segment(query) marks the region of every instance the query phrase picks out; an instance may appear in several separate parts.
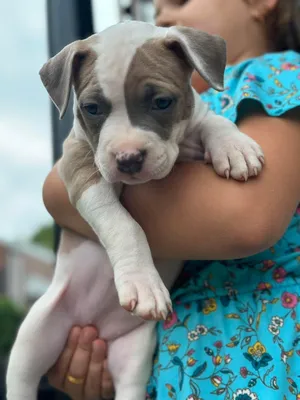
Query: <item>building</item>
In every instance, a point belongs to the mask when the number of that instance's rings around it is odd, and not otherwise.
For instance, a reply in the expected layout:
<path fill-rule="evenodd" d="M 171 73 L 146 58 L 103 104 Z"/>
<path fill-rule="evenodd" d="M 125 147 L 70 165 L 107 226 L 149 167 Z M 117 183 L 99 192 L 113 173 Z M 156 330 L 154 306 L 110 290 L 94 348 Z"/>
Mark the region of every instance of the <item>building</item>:
<path fill-rule="evenodd" d="M 55 258 L 54 252 L 39 245 L 29 243 L 9 244 L 1 242 L 0 245 L 0 293 L 8 297 L 18 305 L 28 307 L 45 292 L 51 282 L 54 270 Z"/>
<path fill-rule="evenodd" d="M 94 26 L 96 31 L 99 32 L 108 27 L 121 21 L 130 20 L 140 20 L 150 22 L 154 22 L 154 9 L 152 0 L 92 0 L 93 18 Z"/>

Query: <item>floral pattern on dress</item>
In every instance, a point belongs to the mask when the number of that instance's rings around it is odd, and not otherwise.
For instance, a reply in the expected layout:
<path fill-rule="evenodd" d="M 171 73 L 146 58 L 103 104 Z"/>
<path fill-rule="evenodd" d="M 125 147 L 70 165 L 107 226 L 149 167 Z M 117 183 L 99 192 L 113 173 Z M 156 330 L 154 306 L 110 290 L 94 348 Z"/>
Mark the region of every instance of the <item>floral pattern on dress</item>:
<path fill-rule="evenodd" d="M 262 394 L 273 399 L 284 399 L 282 392 L 289 399 L 300 399 L 300 291 L 295 284 L 275 291 L 259 286 L 253 293 L 235 294 L 225 306 L 218 298 L 209 298 L 204 300 L 201 308 L 197 302 L 188 303 L 177 301 L 175 310 L 170 317 L 172 324 L 162 325 L 159 330 L 159 345 L 148 396 L 149 400 L 162 398 L 202 400 L 211 399 L 213 395 L 225 400 L 234 399 L 263 399 Z M 213 309 L 207 312 L 207 304 L 214 304 Z M 164 388 L 161 387 L 161 377 L 165 378 Z M 162 396 L 157 398 L 157 388 Z M 219 322 L 216 317 L 224 319 Z"/>
<path fill-rule="evenodd" d="M 258 58 L 247 60 L 236 66 L 228 66 L 225 71 L 224 92 L 220 93 L 211 88 L 200 97 L 208 103 L 215 112 L 228 118 L 236 122 L 238 106 L 245 100 L 254 100 L 260 103 L 269 115 L 274 116 L 278 116 L 295 107 L 299 106 L 300 100 L 300 95 L 299 91 L 300 83 L 300 55 L 293 51 L 286 51 L 286 52 L 267 54 Z"/>
<path fill-rule="evenodd" d="M 158 324 L 158 345 L 147 393 L 147 399 L 165 400 L 169 398 L 177 400 L 210 400 L 215 398 L 225 400 L 300 400 L 300 207 L 298 207 L 285 234 L 276 245 L 259 254 L 243 259 L 223 261 L 187 261 L 172 293 L 174 311 L 165 322 Z M 226 69 L 225 92 L 219 93 L 211 89 L 201 96 L 218 113 L 236 122 L 238 106 L 242 103 L 251 110 L 253 102 L 245 102 L 250 99 L 260 103 L 269 115 L 277 116 L 300 105 L 300 55 L 291 51 L 269 54 Z"/>

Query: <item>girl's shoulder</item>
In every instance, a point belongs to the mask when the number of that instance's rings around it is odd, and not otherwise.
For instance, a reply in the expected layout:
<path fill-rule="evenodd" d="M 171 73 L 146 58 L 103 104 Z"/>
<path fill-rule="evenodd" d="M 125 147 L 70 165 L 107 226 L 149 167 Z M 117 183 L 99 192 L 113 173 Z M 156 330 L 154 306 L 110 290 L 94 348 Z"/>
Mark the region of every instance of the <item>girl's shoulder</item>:
<path fill-rule="evenodd" d="M 245 113 L 249 113 L 258 107 L 263 108 L 269 116 L 279 116 L 292 109 L 300 105 L 300 54 L 293 51 L 284 51 L 286 52 L 269 53 L 259 57 L 247 60 L 237 65 L 226 67 L 224 81 L 225 90 L 221 93 L 211 89 L 201 95 L 202 99 L 210 104 L 211 108 L 218 114 L 225 116 L 234 122 Z"/>

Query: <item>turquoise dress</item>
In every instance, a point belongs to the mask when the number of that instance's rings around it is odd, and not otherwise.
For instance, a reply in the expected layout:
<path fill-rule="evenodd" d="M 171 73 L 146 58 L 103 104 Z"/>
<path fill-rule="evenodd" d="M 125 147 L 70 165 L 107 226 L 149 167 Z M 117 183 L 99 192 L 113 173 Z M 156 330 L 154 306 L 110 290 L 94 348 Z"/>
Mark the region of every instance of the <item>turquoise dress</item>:
<path fill-rule="evenodd" d="M 300 400 L 300 207 L 298 207 L 283 238 L 273 247 L 264 252 L 248 258 L 228 261 L 190 261 L 186 263 L 184 270 L 172 294 L 174 311 L 168 320 L 158 325 L 158 345 L 147 395 L 147 399 L 206 400 L 217 399 L 232 400 Z M 300 55 L 291 51 L 268 54 L 261 57 L 248 60 L 236 66 L 227 66 L 225 76 L 225 92 L 218 93 L 211 89 L 201 96 L 215 112 L 236 122 L 241 115 L 258 106 L 262 107 L 269 116 L 279 116 L 300 105 Z"/>

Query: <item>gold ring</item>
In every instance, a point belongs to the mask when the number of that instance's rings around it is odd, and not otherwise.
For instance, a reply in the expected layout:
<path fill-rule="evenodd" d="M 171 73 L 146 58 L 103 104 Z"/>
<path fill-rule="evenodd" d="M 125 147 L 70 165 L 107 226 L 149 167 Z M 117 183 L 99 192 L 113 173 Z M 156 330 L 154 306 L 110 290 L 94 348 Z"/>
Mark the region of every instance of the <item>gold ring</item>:
<path fill-rule="evenodd" d="M 84 378 L 76 378 L 70 375 L 67 375 L 67 380 L 71 383 L 78 385 L 80 385 L 84 383 Z"/>

